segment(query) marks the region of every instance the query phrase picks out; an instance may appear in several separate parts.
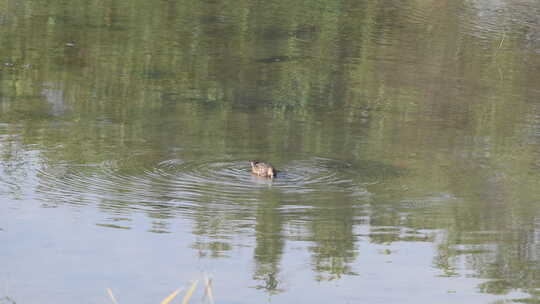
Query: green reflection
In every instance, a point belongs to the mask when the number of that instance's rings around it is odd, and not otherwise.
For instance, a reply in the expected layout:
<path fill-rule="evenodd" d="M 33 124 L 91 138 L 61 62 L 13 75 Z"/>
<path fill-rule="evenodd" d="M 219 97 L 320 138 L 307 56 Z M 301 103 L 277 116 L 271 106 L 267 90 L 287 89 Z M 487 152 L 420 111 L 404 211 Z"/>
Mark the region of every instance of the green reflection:
<path fill-rule="evenodd" d="M 1 2 L 0 61 L 0 194 L 15 200 L 25 198 L 41 201 L 46 206 L 97 206 L 106 216 L 144 213 L 152 220 L 146 230 L 153 233 L 177 233 L 168 221 L 180 217 L 192 220 L 195 240 L 191 246 L 203 258 L 234 258 L 234 235 L 254 238 L 253 277 L 258 287 L 271 294 L 284 291 L 282 262 L 287 242 L 295 242 L 289 223 L 302 223 L 298 239 L 309 242 L 310 264 L 316 280 L 335 280 L 347 275 L 363 275 L 353 264 L 362 258 L 359 243 L 392 245 L 397 242 L 432 242 L 437 245 L 433 264 L 441 276 L 460 277 L 466 268 L 485 281 L 478 286 L 479 292 L 501 295 L 520 289 L 536 300 L 540 281 L 538 258 L 540 123 L 537 23 L 527 21 L 527 7 L 504 10 L 498 15 L 472 1 L 300 1 L 234 2 L 204 1 L 76 1 L 47 3 L 27 1 L 20 5 L 8 0 Z M 247 161 L 254 158 L 271 161 L 286 174 L 272 182 L 251 180 Z M 132 230 L 131 225 L 96 222 L 96 226 Z"/>

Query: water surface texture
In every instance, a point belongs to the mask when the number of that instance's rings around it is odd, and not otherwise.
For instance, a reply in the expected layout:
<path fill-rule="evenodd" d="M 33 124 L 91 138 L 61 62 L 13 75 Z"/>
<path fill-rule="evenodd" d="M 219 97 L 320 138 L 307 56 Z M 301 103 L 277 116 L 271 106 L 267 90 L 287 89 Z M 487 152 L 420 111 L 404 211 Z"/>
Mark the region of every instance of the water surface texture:
<path fill-rule="evenodd" d="M 105 290 L 111 287 L 119 303 L 158 303 L 178 287 L 188 288 L 192 280 L 211 278 L 215 303 L 540 303 L 540 4 L 537 0 L 329 1 L 200 1 L 168 0 L 68 1 L 0 0 L 0 303 L 112 303 Z M 249 160 L 270 161 L 279 171 L 275 180 L 260 178 L 250 174 Z M 211 303 L 200 284 L 190 303 Z"/>

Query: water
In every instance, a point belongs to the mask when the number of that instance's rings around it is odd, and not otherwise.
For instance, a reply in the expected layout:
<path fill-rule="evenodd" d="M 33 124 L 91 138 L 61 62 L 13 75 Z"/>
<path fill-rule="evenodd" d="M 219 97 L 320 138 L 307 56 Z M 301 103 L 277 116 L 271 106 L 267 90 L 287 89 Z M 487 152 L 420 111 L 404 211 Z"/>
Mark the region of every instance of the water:
<path fill-rule="evenodd" d="M 0 3 L 0 303 L 110 303 L 105 288 L 111 288 L 120 303 L 158 303 L 178 287 L 189 288 L 190 281 L 210 277 L 216 303 L 359 303 L 540 303 L 540 208 L 540 88 L 540 5 L 534 1 L 500 1 L 357 1 L 311 2 L 127 1 L 69 2 L 5 1 Z M 274 181 L 250 175 L 249 160 L 270 161 L 279 171 Z M 208 302 L 200 285 L 191 303 Z"/>

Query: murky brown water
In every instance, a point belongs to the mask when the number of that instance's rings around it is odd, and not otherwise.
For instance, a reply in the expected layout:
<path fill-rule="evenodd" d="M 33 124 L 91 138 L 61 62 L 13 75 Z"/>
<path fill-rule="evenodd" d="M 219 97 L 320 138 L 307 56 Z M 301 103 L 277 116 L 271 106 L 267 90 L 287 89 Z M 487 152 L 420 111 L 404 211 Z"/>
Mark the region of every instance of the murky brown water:
<path fill-rule="evenodd" d="M 540 4 L 535 1 L 376 1 L 289 2 L 151 1 L 45 2 L 0 0 L 0 303 L 110 303 L 105 288 L 111 287 L 120 303 L 158 303 L 177 287 L 188 288 L 191 280 L 211 276 L 216 303 L 540 303 Z M 252 158 L 270 162 L 280 170 L 274 181 L 250 175 L 249 163 Z M 191 303 L 210 302 L 199 285 Z"/>

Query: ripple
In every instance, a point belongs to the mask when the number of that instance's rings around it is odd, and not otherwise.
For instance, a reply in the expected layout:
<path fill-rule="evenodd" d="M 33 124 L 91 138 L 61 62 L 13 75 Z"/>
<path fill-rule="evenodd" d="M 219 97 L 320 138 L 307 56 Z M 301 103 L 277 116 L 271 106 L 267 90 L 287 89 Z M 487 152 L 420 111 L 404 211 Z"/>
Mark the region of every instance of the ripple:
<path fill-rule="evenodd" d="M 173 208 L 187 208 L 192 209 L 196 206 L 202 206 L 208 203 L 216 203 L 238 209 L 240 204 L 253 202 L 263 199 L 271 193 L 272 199 L 284 202 L 297 200 L 298 195 L 310 194 L 328 198 L 329 194 L 337 192 L 358 193 L 358 186 L 353 179 L 354 174 L 349 163 L 325 158 L 313 158 L 305 160 L 298 160 L 283 164 L 283 168 L 273 180 L 252 175 L 247 160 L 217 160 L 204 162 L 186 161 L 175 159 L 164 160 L 151 167 L 124 168 L 123 164 L 118 162 L 106 162 L 93 166 L 57 165 L 40 169 L 38 173 L 39 182 L 38 191 L 43 198 L 49 201 L 60 201 L 75 204 L 85 204 L 93 202 L 110 202 L 102 208 L 117 210 L 121 214 L 122 210 L 145 209 L 158 209 L 162 211 Z"/>
<path fill-rule="evenodd" d="M 322 187 L 327 190 L 332 189 L 348 188 L 348 186 L 352 186 L 353 182 L 350 175 L 351 171 L 351 164 L 345 162 L 323 158 L 315 158 L 308 160 L 303 160 L 290 163 L 283 172 L 278 172 L 278 179 L 276 179 L 275 186 L 286 191 L 297 192 L 301 193 L 318 189 Z"/>
<path fill-rule="evenodd" d="M 463 11 L 461 18 L 462 30 L 474 37 L 487 42 L 490 47 L 493 40 L 499 41 L 499 48 L 503 46 L 503 42 L 513 38 L 518 40 L 523 38 L 527 41 L 526 48 L 538 51 L 538 42 L 540 39 L 538 35 L 539 13 L 540 11 L 537 2 L 529 0 L 524 0 L 516 2 L 498 1 L 488 3 L 484 1 L 472 1 L 467 4 L 467 9 Z"/>

